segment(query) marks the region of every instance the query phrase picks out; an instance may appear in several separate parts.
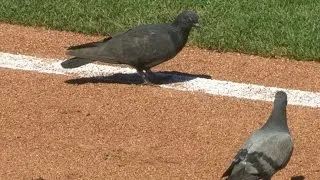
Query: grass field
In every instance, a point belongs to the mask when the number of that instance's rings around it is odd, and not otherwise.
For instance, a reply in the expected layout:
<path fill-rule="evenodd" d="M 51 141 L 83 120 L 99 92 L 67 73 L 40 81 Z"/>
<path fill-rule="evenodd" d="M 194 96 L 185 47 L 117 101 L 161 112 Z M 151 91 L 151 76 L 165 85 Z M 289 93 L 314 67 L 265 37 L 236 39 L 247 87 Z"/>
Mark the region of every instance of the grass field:
<path fill-rule="evenodd" d="M 189 9 L 196 10 L 200 15 L 200 22 L 203 28 L 192 33 L 189 43 L 204 48 L 213 49 L 221 51 L 231 51 L 262 55 L 263 56 L 284 56 L 300 60 L 311 60 L 320 61 L 320 1 L 308 0 L 228 0 L 230 1 L 220 0 L 212 1 L 206 0 L 158 0 L 154 1 L 144 0 L 129 1 L 125 0 L 116 1 L 105 0 L 0 0 L 0 21 L 30 25 L 43 26 L 54 29 L 80 32 L 90 34 L 105 34 L 122 31 L 138 24 L 144 24 L 162 22 L 168 22 L 181 11 L 185 9 Z"/>

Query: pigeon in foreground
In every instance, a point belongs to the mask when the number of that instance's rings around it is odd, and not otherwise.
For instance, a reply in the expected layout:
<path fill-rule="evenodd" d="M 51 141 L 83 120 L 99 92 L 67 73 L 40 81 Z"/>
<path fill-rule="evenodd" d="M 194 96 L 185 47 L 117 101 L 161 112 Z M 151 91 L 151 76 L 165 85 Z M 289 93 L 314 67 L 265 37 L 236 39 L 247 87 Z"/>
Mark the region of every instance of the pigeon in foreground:
<path fill-rule="evenodd" d="M 259 180 L 257 179 L 269 180 L 278 171 L 285 167 L 289 161 L 293 151 L 293 141 L 288 128 L 286 115 L 287 97 L 286 93 L 282 91 L 278 91 L 275 96 L 273 111 L 265 124 L 251 135 L 241 147 L 237 154 L 234 158 L 229 168 L 225 172 L 222 177 L 227 177 L 228 180 Z"/>
<path fill-rule="evenodd" d="M 114 64 L 126 64 L 131 66 L 136 69 L 138 73 L 142 78 L 145 84 L 151 83 L 149 77 L 152 75 L 151 68 L 175 57 L 182 49 L 185 45 L 192 27 L 199 27 L 198 21 L 199 17 L 194 11 L 185 11 L 180 13 L 172 23 L 161 24 L 143 25 L 138 26 L 127 31 L 116 35 L 112 37 L 109 36 L 101 41 L 88 43 L 76 46 L 72 46 L 68 48 L 67 55 L 76 56 L 61 63 L 63 68 L 75 68 L 96 61 Z"/>

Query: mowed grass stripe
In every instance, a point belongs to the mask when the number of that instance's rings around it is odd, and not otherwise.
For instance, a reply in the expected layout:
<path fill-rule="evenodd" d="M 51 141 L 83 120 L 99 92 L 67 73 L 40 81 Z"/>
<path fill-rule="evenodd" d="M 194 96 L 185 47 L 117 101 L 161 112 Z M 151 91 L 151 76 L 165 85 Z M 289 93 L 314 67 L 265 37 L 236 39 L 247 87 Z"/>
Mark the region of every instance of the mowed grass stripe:
<path fill-rule="evenodd" d="M 96 0 L 92 1 L 82 0 L 0 0 L 0 21 L 37 26 L 44 26 L 48 28 L 62 30 L 80 32 L 88 34 L 100 34 L 104 35 L 109 33 L 123 31 L 140 24 L 144 24 L 164 22 L 168 22 L 174 18 L 177 14 L 183 10 L 188 9 L 196 10 L 201 15 L 201 23 L 204 28 L 200 31 L 194 31 L 191 35 L 189 43 L 204 48 L 213 49 L 221 51 L 230 51 L 241 52 L 266 56 L 284 56 L 300 60 L 311 60 L 320 61 L 320 1 L 308 0 L 231 0 L 228 1 L 222 0 L 211 1 L 207 0 L 157 0 L 153 1 L 145 0 L 126 1 Z"/>

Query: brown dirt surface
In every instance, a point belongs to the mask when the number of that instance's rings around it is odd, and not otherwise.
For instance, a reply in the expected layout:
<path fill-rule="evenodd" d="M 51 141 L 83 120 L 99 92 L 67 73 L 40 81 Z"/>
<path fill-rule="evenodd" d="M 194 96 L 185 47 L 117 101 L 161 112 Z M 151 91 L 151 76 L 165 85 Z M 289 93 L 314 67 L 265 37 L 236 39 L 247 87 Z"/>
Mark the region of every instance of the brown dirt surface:
<path fill-rule="evenodd" d="M 240 145 L 251 132 L 263 124 L 271 111 L 272 103 L 209 95 L 201 93 L 178 91 L 156 87 L 133 85 L 98 83 L 89 83 L 81 85 L 74 85 L 65 83 L 71 76 L 66 76 L 14 70 L 0 68 L 0 148 L 0 179 L 169 179 L 219 179 Z M 313 62 L 300 62 L 281 59 L 271 59 L 232 53 L 219 53 L 188 46 L 176 58 L 154 69 L 167 70 L 209 75 L 216 79 L 220 79 L 313 91 L 320 91 L 320 64 Z M 320 114 L 319 109 L 289 105 L 287 110 L 290 128 L 294 137 L 295 149 L 288 166 L 277 174 L 274 179 L 288 179 L 299 176 L 316 180 L 320 178 Z M 25 54 L 53 58 L 64 58 L 65 47 L 102 38 L 66 32 L 62 32 L 5 24 L 0 24 L 0 51 Z"/>

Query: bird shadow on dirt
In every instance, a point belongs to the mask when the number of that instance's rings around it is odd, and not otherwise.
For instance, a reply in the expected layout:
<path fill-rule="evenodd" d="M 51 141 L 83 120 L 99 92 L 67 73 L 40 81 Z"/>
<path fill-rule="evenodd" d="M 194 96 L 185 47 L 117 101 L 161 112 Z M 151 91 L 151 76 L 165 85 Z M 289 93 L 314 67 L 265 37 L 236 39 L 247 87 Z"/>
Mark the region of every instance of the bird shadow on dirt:
<path fill-rule="evenodd" d="M 65 83 L 72 84 L 76 84 L 78 85 L 90 83 L 108 83 L 113 84 L 111 83 L 122 84 L 134 84 L 139 85 L 143 84 L 143 80 L 142 79 L 137 73 L 133 73 L 127 74 L 126 74 L 119 73 L 108 76 L 101 76 L 87 77 L 83 77 L 66 80 Z M 153 83 L 158 85 L 165 84 L 184 82 L 192 80 L 196 78 L 200 78 L 211 79 L 211 76 L 207 75 L 191 74 L 187 73 L 183 73 L 175 71 L 159 71 L 161 72 L 156 72 L 153 74 L 152 81 Z"/>
<path fill-rule="evenodd" d="M 306 178 L 303 176 L 295 176 L 291 177 L 291 180 L 304 180 Z"/>

